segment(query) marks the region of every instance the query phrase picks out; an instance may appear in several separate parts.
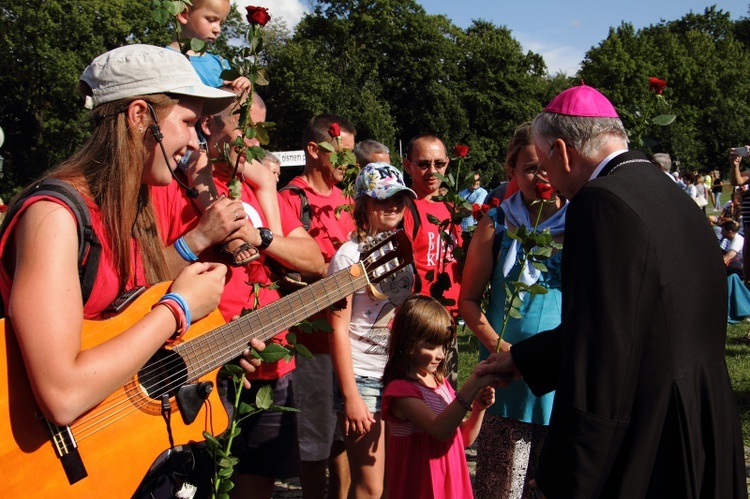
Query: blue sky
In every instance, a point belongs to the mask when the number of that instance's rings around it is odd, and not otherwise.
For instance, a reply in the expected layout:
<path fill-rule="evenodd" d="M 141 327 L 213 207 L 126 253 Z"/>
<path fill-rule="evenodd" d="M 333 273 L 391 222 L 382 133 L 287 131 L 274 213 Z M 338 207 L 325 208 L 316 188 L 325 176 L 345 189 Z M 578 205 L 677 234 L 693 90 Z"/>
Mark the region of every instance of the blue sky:
<path fill-rule="evenodd" d="M 575 73 L 586 52 L 606 38 L 610 27 L 618 27 L 623 21 L 633 24 L 636 29 L 658 23 L 662 20 L 676 20 L 691 12 L 702 14 L 708 6 L 715 5 L 720 9 L 731 14 L 733 20 L 748 16 L 748 7 L 750 0 L 717 0 L 712 2 L 705 0 L 629 0 L 618 2 L 598 0 L 417 0 L 429 14 L 444 14 L 458 27 L 467 28 L 474 19 L 483 19 L 510 29 L 514 38 L 520 42 L 525 50 L 530 50 L 542 55 L 551 73 L 562 71 L 569 75 Z M 249 4 L 268 7 L 271 15 L 283 17 L 290 28 L 296 24 L 305 12 L 309 11 L 307 0 L 235 0 L 240 9 Z"/>
<path fill-rule="evenodd" d="M 601 0 L 532 0 L 528 1 L 488 0 L 421 0 L 421 4 L 429 14 L 445 14 L 456 26 L 467 28 L 473 19 L 483 19 L 511 30 L 513 37 L 521 43 L 525 50 L 531 50 L 544 56 L 550 73 L 555 73 L 560 70 L 568 74 L 573 74 L 589 49 L 597 45 L 607 37 L 610 27 L 616 27 L 627 21 L 637 29 L 658 23 L 662 20 L 677 20 L 690 12 L 702 14 L 708 6 L 715 5 L 722 10 L 730 13 L 733 20 L 748 16 L 748 0 L 718 0 L 713 2 L 697 0 L 632 0 L 617 2 Z"/>

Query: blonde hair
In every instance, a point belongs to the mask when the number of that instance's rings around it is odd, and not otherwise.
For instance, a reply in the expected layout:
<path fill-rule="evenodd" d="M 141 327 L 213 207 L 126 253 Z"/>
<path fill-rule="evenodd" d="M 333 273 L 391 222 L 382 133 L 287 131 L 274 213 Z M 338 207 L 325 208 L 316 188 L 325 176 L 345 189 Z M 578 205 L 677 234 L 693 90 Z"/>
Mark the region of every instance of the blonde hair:
<path fill-rule="evenodd" d="M 455 334 L 453 321 L 448 311 L 438 301 L 431 297 L 414 293 L 397 309 L 392 326 L 389 345 L 388 358 L 382 379 L 383 386 L 396 379 L 404 379 L 408 376 L 411 366 L 411 360 L 421 342 L 431 345 L 443 345 L 447 349 Z M 444 358 L 438 367 L 436 374 L 437 381 L 442 382 L 447 373 L 446 362 Z"/>

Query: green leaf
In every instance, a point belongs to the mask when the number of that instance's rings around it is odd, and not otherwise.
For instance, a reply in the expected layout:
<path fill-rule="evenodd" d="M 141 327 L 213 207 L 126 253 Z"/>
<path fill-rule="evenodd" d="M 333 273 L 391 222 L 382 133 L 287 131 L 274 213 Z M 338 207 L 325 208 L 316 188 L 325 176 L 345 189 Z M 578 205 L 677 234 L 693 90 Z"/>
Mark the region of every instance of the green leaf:
<path fill-rule="evenodd" d="M 313 354 L 309 351 L 309 349 L 302 344 L 298 342 L 295 346 L 297 353 L 301 356 L 309 359 L 314 358 Z"/>
<path fill-rule="evenodd" d="M 315 318 L 311 322 L 315 329 L 319 332 L 331 332 L 332 328 L 330 324 L 326 319 L 320 318 Z"/>
<path fill-rule="evenodd" d="M 268 72 L 266 68 L 259 68 L 257 72 L 257 76 L 255 82 L 255 84 L 262 86 L 265 86 L 269 85 L 269 81 Z"/>
<path fill-rule="evenodd" d="M 676 115 L 660 115 L 653 118 L 652 122 L 656 125 L 663 126 L 667 126 L 673 123 L 676 119 Z"/>
<path fill-rule="evenodd" d="M 441 220 L 437 218 L 437 217 L 433 215 L 428 213 L 427 216 L 428 221 L 433 224 L 435 225 L 439 225 L 441 224 Z"/>
<path fill-rule="evenodd" d="M 318 146 L 325 151 L 329 152 L 330 153 L 335 153 L 336 151 L 335 147 L 329 142 L 325 141 L 318 143 Z"/>
<path fill-rule="evenodd" d="M 289 333 L 288 331 L 286 338 L 288 343 L 292 344 L 296 344 L 297 342 L 297 338 L 295 333 L 290 331 Z"/>
<path fill-rule="evenodd" d="M 248 153 L 248 157 L 254 159 L 261 161 L 260 160 L 265 157 L 265 151 L 262 147 L 253 145 L 247 148 Z"/>
<path fill-rule="evenodd" d="M 230 491 L 235 487 L 234 483 L 230 480 L 222 480 L 222 482 L 219 487 L 219 492 L 222 493 L 226 493 Z"/>
<path fill-rule="evenodd" d="M 270 385 L 265 385 L 259 389 L 256 395 L 256 400 L 255 402 L 258 408 L 267 409 L 273 405 L 273 394 L 272 389 Z"/>
<path fill-rule="evenodd" d="M 207 42 L 203 40 L 196 38 L 192 38 L 190 41 L 190 49 L 195 52 L 200 53 L 204 53 L 207 48 Z"/>
<path fill-rule="evenodd" d="M 207 442 L 220 447 L 221 445 L 218 439 L 208 432 L 204 430 L 203 435 Z"/>
<path fill-rule="evenodd" d="M 268 409 L 277 412 L 302 412 L 298 409 L 293 407 L 283 406 L 273 405 Z"/>
<path fill-rule="evenodd" d="M 515 308 L 511 308 L 508 312 L 509 315 L 513 318 L 517 319 L 521 319 L 522 318 L 522 314 Z"/>
<path fill-rule="evenodd" d="M 548 270 L 547 266 L 544 264 L 540 262 L 536 261 L 531 261 L 530 263 L 532 267 L 542 272 L 547 272 Z"/>
<path fill-rule="evenodd" d="M 523 299 L 519 296 L 514 296 L 512 300 L 512 307 L 516 308 L 520 308 L 523 304 Z"/>
<path fill-rule="evenodd" d="M 223 80 L 228 81 L 232 81 L 240 77 L 242 75 L 241 74 L 237 69 L 234 68 L 230 69 L 226 69 L 221 72 L 219 77 Z"/>
<path fill-rule="evenodd" d="M 547 294 L 549 290 L 545 287 L 538 284 L 533 284 L 535 285 L 530 286 L 529 291 L 534 294 Z"/>
<path fill-rule="evenodd" d="M 282 346 L 276 343 L 269 343 L 263 351 L 257 353 L 263 362 L 273 363 L 283 358 L 288 355 L 288 351 Z"/>
<path fill-rule="evenodd" d="M 258 140 L 262 145 L 266 145 L 270 142 L 270 138 L 268 132 L 265 127 L 260 126 L 256 125 L 256 135 Z"/>
<path fill-rule="evenodd" d="M 232 476 L 233 472 L 233 468 L 219 468 L 216 473 L 217 476 L 221 478 L 228 478 Z"/>

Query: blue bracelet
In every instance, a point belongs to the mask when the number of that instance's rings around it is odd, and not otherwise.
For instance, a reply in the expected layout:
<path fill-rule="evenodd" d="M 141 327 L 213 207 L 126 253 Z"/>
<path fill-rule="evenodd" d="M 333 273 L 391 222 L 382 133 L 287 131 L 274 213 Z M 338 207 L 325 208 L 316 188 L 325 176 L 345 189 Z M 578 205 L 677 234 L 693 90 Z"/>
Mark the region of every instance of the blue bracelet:
<path fill-rule="evenodd" d="M 179 238 L 174 242 L 174 246 L 177 252 L 184 260 L 192 263 L 198 261 L 199 258 L 193 253 L 186 243 L 183 236 Z"/>
<path fill-rule="evenodd" d="M 186 301 L 182 296 L 176 293 L 171 292 L 164 295 L 162 299 L 170 298 L 175 300 L 181 307 L 185 313 L 186 320 L 187 326 L 186 331 L 191 324 L 191 315 L 190 310 Z"/>

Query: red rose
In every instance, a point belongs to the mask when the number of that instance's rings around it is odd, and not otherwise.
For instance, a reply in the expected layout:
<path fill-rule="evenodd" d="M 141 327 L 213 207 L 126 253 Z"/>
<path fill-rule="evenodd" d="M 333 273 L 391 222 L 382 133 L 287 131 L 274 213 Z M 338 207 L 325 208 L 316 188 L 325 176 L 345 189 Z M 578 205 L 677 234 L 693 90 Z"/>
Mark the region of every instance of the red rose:
<path fill-rule="evenodd" d="M 660 95 L 662 94 L 667 84 L 665 80 L 654 77 L 649 77 L 649 90 L 654 92 Z"/>
<path fill-rule="evenodd" d="M 469 151 L 469 147 L 466 145 L 461 144 L 457 144 L 455 147 L 455 153 L 457 157 L 464 158 L 468 155 Z"/>
<path fill-rule="evenodd" d="M 549 183 L 543 182 L 537 182 L 535 185 L 535 192 L 537 199 L 548 200 L 552 199 L 555 191 L 553 187 Z"/>
<path fill-rule="evenodd" d="M 3 204 L 1 205 L 0 206 L 0 213 L 6 213 L 8 209 L 8 205 Z"/>
<path fill-rule="evenodd" d="M 246 6 L 247 16 L 247 21 L 252 24 L 256 24 L 262 27 L 268 23 L 271 18 L 268 13 L 268 9 L 263 7 L 251 6 Z"/>
<path fill-rule="evenodd" d="M 485 203 L 483 205 L 482 203 L 481 210 L 483 214 L 487 214 L 491 207 L 489 204 Z"/>
<path fill-rule="evenodd" d="M 477 221 L 479 221 L 485 213 L 480 205 L 476 203 L 472 205 L 472 217 Z"/>
<path fill-rule="evenodd" d="M 501 201 L 499 198 L 495 197 L 491 199 L 491 207 L 497 208 L 496 207 L 500 206 L 501 202 Z"/>
<path fill-rule="evenodd" d="M 341 133 L 340 126 L 338 123 L 333 123 L 329 126 L 328 133 L 332 138 L 340 137 Z"/>

